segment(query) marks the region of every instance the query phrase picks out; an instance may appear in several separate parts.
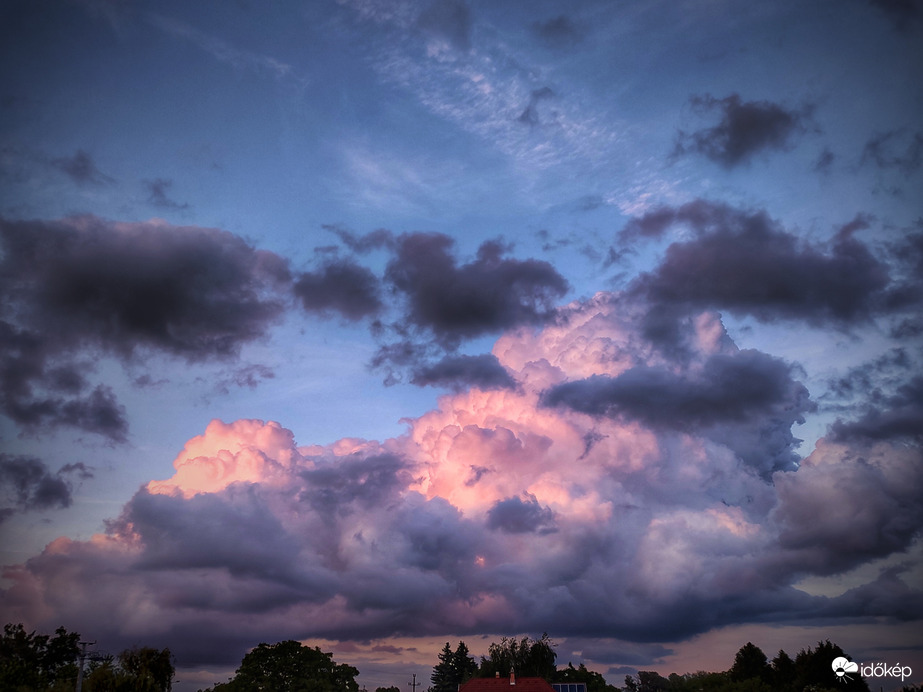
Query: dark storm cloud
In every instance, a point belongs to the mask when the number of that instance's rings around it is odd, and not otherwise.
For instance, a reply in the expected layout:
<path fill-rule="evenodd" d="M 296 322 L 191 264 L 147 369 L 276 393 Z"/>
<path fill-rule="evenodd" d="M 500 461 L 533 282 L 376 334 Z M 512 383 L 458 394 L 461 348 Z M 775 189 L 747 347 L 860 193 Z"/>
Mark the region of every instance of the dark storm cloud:
<path fill-rule="evenodd" d="M 414 370 L 411 383 L 420 386 L 448 386 L 453 389 L 460 390 L 476 387 L 482 389 L 510 389 L 515 387 L 516 383 L 509 373 L 491 353 L 476 356 L 462 355 L 448 355 L 436 363 L 420 366 Z"/>
<path fill-rule="evenodd" d="M 472 23 L 470 10 L 465 0 L 436 0 L 425 9 L 418 18 L 418 26 L 428 34 L 445 40 L 459 51 L 467 51 L 470 47 L 470 36 Z"/>
<path fill-rule="evenodd" d="M 828 324 L 845 326 L 868 320 L 880 304 L 890 280 L 887 267 L 873 255 L 866 245 L 854 237 L 854 231 L 869 223 L 861 217 L 841 230 L 826 247 L 807 243 L 783 229 L 764 212 L 750 212 L 700 200 L 675 208 L 660 208 L 628 223 L 622 234 L 622 242 L 641 237 L 660 237 L 669 226 L 682 225 L 691 228 L 697 237 L 687 242 L 676 242 L 669 246 L 662 262 L 653 272 L 641 274 L 634 282 L 631 290 L 647 297 L 655 307 L 716 308 L 770 322 L 781 319 L 801 319 L 815 325 Z M 672 315 L 651 310 L 651 317 L 668 325 Z"/>
<path fill-rule="evenodd" d="M 97 168 L 90 155 L 82 150 L 77 150 L 72 157 L 59 158 L 52 161 L 52 165 L 66 174 L 75 182 L 82 185 L 88 184 L 99 185 L 113 182 L 112 178 L 104 174 Z"/>
<path fill-rule="evenodd" d="M 547 45 L 554 48 L 568 47 L 578 43 L 583 39 L 583 33 L 571 19 L 564 14 L 544 21 L 537 21 L 532 23 L 531 28 L 535 35 Z"/>
<path fill-rule="evenodd" d="M 729 447 L 746 463 L 757 470 L 767 479 L 774 471 L 794 469 L 798 461 L 792 450 L 799 441 L 790 434 L 794 422 L 803 422 L 803 414 L 813 408 L 805 387 L 792 378 L 792 366 L 759 351 L 742 351 L 732 355 L 719 354 L 708 358 L 700 370 L 678 374 L 674 370 L 659 366 L 638 366 L 615 377 L 599 375 L 558 385 L 543 394 L 542 401 L 547 406 L 562 406 L 594 416 L 618 417 L 636 420 L 652 428 L 691 432 L 696 431 Z"/>
<path fill-rule="evenodd" d="M 546 506 L 542 506 L 534 495 L 526 494 L 524 501 L 520 496 L 498 501 L 487 513 L 487 527 L 492 530 L 497 530 L 509 533 L 547 533 L 555 530 L 554 525 L 554 515 L 551 509 Z"/>
<path fill-rule="evenodd" d="M 902 438 L 919 442 L 923 441 L 923 376 L 915 376 L 908 382 L 898 387 L 894 395 L 873 398 L 865 404 L 866 410 L 862 416 L 850 421 L 838 420 L 831 427 L 831 437 L 838 441 L 859 440 L 889 440 Z"/>
<path fill-rule="evenodd" d="M 789 148 L 795 135 L 808 131 L 811 118 L 811 109 L 807 107 L 800 110 L 789 110 L 777 104 L 766 101 L 743 102 L 737 93 L 721 99 L 707 95 L 691 97 L 690 103 L 694 112 L 704 115 L 718 114 L 720 118 L 717 125 L 690 133 L 679 131 L 674 156 L 690 153 L 700 154 L 728 168 L 745 163 L 758 153 L 769 150 L 783 150 Z"/>
<path fill-rule="evenodd" d="M 919 170 L 923 161 L 923 132 L 917 132 L 906 138 L 903 131 L 897 130 L 879 134 L 871 138 L 865 145 L 861 159 L 860 164 L 871 163 L 882 169 L 893 169 L 905 176 L 909 176 Z M 900 140 L 910 140 L 905 143 Z"/>
<path fill-rule="evenodd" d="M 405 322 L 430 332 L 441 345 L 451 347 L 466 339 L 520 325 L 541 324 L 553 317 L 555 300 L 563 296 L 569 287 L 566 281 L 548 262 L 529 259 L 521 260 L 503 257 L 505 249 L 499 242 L 489 241 L 481 245 L 473 262 L 459 265 L 451 252 L 454 242 L 449 236 L 435 233 L 416 233 L 400 236 L 395 256 L 388 264 L 385 277 L 406 300 Z"/>
<path fill-rule="evenodd" d="M 379 282 L 372 272 L 350 260 L 334 259 L 325 264 L 316 271 L 302 274 L 294 284 L 295 295 L 299 298 L 305 310 L 325 314 L 333 312 L 353 321 L 377 314 L 384 307 L 379 294 Z"/>
<path fill-rule="evenodd" d="M 144 180 L 143 183 L 149 193 L 148 202 L 154 206 L 169 209 L 181 210 L 188 209 L 190 205 L 187 203 L 180 203 L 176 201 L 169 196 L 169 191 L 173 184 L 171 180 L 161 178 L 157 178 L 153 180 Z"/>
<path fill-rule="evenodd" d="M 93 477 L 90 469 L 81 463 L 68 464 L 53 475 L 42 461 L 34 457 L 0 453 L 0 495 L 4 504 L 9 506 L 0 507 L 0 523 L 17 511 L 38 510 L 69 507 L 72 502 L 72 488 L 69 476 L 74 473 L 82 480 Z"/>
<path fill-rule="evenodd" d="M 290 277 L 286 261 L 272 253 L 256 250 L 234 235 L 214 229 L 176 227 L 161 223 L 117 224 L 88 216 L 62 221 L 0 221 L 0 292 L 7 298 L 0 311 L 0 337 L 5 347 L 0 362 L 2 412 L 25 427 L 68 425 L 123 442 L 127 428 L 124 413 L 108 387 L 92 387 L 85 377 L 93 368 L 88 364 L 100 351 L 130 361 L 155 351 L 193 361 L 235 358 L 243 344 L 262 337 L 281 314 Z"/>

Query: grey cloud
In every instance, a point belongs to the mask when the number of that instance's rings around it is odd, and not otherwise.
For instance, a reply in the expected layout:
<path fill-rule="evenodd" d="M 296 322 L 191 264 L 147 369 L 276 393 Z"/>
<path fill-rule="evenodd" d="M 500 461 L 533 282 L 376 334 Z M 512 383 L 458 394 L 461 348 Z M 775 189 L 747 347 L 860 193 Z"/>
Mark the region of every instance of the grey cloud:
<path fill-rule="evenodd" d="M 75 182 L 82 185 L 90 184 L 95 185 L 100 185 L 113 182 L 112 178 L 102 173 L 97 167 L 89 154 L 83 150 L 77 150 L 72 157 L 57 158 L 52 161 L 52 165 L 66 174 Z"/>
<path fill-rule="evenodd" d="M 530 99 L 528 104 L 518 118 L 518 122 L 534 127 L 540 124 L 539 110 L 538 107 L 540 102 L 554 97 L 554 93 L 550 88 L 546 86 L 531 92 Z"/>
<path fill-rule="evenodd" d="M 362 235 L 358 235 L 344 228 L 337 226 L 325 226 L 326 229 L 336 234 L 345 245 L 352 251 L 359 254 L 365 254 L 373 250 L 386 249 L 393 249 L 396 243 L 394 234 L 386 229 L 377 229 Z"/>
<path fill-rule="evenodd" d="M 420 14 L 417 23 L 419 27 L 429 34 L 445 40 L 459 51 L 466 51 L 470 48 L 472 19 L 470 10 L 465 0 L 436 0 Z"/>
<path fill-rule="evenodd" d="M 636 420 L 654 428 L 699 432 L 731 448 L 746 463 L 768 479 L 776 470 L 794 470 L 798 462 L 793 450 L 799 441 L 790 433 L 794 422 L 803 422 L 803 414 L 813 408 L 806 388 L 792 379 L 792 367 L 779 360 L 757 351 L 742 351 L 733 355 L 715 355 L 706 360 L 701 370 L 679 374 L 665 367 L 638 366 L 615 377 L 600 375 L 556 385 L 541 397 L 545 406 L 562 406 L 595 416 L 623 417 Z"/>
<path fill-rule="evenodd" d="M 839 441 L 862 439 L 872 440 L 893 439 L 905 439 L 923 442 L 923 376 L 915 376 L 908 382 L 898 387 L 895 395 L 882 397 L 880 401 L 868 400 L 865 404 L 865 413 L 860 417 L 851 421 L 837 420 L 831 427 L 831 436 Z"/>
<path fill-rule="evenodd" d="M 918 0 L 869 0 L 869 4 L 879 10 L 891 19 L 896 29 L 903 31 L 909 30 L 915 23 L 923 18 L 923 7 Z"/>
<path fill-rule="evenodd" d="M 263 337 L 283 312 L 290 278 L 287 262 L 273 253 L 253 249 L 237 236 L 214 229 L 172 226 L 161 223 L 117 224 L 90 216 L 60 221 L 0 221 L 0 291 L 8 300 L 0 310 L 0 338 L 6 347 L 0 361 L 0 397 L 5 415 L 28 427 L 68 425 L 123 442 L 127 429 L 124 413 L 107 387 L 92 387 L 85 377 L 92 369 L 88 362 L 101 352 L 132 361 L 154 351 L 191 361 L 237 358 L 241 345 Z"/>
<path fill-rule="evenodd" d="M 459 266 L 450 251 L 454 243 L 450 237 L 440 234 L 417 233 L 400 236 L 396 254 L 386 268 L 386 279 L 407 299 L 405 322 L 431 332 L 440 344 L 450 348 L 464 339 L 521 325 L 541 324 L 554 316 L 554 301 L 564 295 L 569 287 L 566 281 L 547 261 L 521 260 L 503 257 L 504 247 L 496 242 L 485 242 L 480 246 L 475 260 Z"/>
<path fill-rule="evenodd" d="M 148 202 L 154 206 L 169 209 L 181 210 L 188 209 L 190 205 L 187 203 L 180 203 L 176 201 L 169 196 L 169 191 L 173 184 L 171 180 L 161 178 L 157 178 L 153 180 L 144 180 L 143 183 L 149 192 Z"/>
<path fill-rule="evenodd" d="M 567 15 L 559 15 L 544 21 L 536 21 L 531 24 L 531 28 L 535 35 L 548 46 L 554 48 L 570 47 L 583 40 L 583 32 Z"/>
<path fill-rule="evenodd" d="M 511 389 L 516 387 L 516 382 L 510 374 L 491 353 L 476 356 L 462 355 L 447 355 L 436 363 L 419 366 L 414 370 L 411 383 L 420 386 L 448 386 L 456 390 L 466 389 L 472 387 L 483 389 Z"/>
<path fill-rule="evenodd" d="M 795 136 L 808 130 L 811 119 L 811 109 L 807 107 L 797 110 L 789 110 L 777 104 L 765 101 L 742 101 L 737 93 L 721 99 L 707 95 L 691 97 L 690 103 L 694 111 L 703 115 L 718 114 L 720 119 L 717 125 L 690 133 L 679 131 L 674 156 L 690 153 L 701 154 L 729 169 L 747 162 L 758 153 L 770 150 L 783 150 L 790 147 Z"/>
<path fill-rule="evenodd" d="M 328 314 L 332 312 L 354 321 L 376 314 L 382 310 L 383 304 L 381 299 L 378 280 L 371 271 L 349 260 L 335 259 L 326 263 L 316 271 L 302 274 L 293 285 L 295 294 L 307 311 Z"/>
<path fill-rule="evenodd" d="M 782 228 L 763 212 L 750 212 L 699 200 L 676 208 L 660 208 L 630 222 L 622 232 L 622 242 L 644 237 L 660 237 L 666 229 L 678 224 L 689 226 L 697 236 L 691 240 L 670 244 L 662 261 L 652 272 L 642 274 L 633 282 L 631 291 L 646 296 L 653 305 L 667 309 L 661 312 L 651 311 L 651 333 L 656 333 L 657 320 L 664 320 L 661 330 L 676 318 L 670 310 L 715 308 L 769 322 L 781 319 L 801 319 L 813 325 L 831 324 L 842 327 L 868 321 L 881 307 L 891 280 L 887 266 L 873 255 L 868 246 L 854 237 L 856 223 L 845 226 L 826 247 L 807 243 Z M 859 218 L 859 228 L 869 222 Z"/>
<path fill-rule="evenodd" d="M 865 164 L 870 162 L 881 169 L 893 169 L 904 176 L 910 176 L 920 169 L 923 159 L 923 132 L 915 132 L 903 148 L 899 141 L 904 133 L 900 131 L 889 131 L 872 137 L 865 145 L 861 159 L 860 164 Z"/>
<path fill-rule="evenodd" d="M 4 496 L 3 503 L 8 506 L 0 507 L 0 522 L 18 511 L 39 510 L 70 507 L 72 500 L 72 488 L 69 476 L 76 473 L 81 480 L 93 477 L 91 470 L 82 463 L 68 464 L 53 475 L 42 460 L 30 456 L 16 455 L 0 453 L 0 492 Z"/>
<path fill-rule="evenodd" d="M 497 530 L 509 533 L 519 534 L 526 533 L 547 533 L 555 530 L 554 523 L 554 515 L 551 509 L 546 506 L 542 506 L 534 495 L 525 494 L 525 500 L 517 496 L 499 501 L 487 512 L 487 527 L 492 530 Z"/>

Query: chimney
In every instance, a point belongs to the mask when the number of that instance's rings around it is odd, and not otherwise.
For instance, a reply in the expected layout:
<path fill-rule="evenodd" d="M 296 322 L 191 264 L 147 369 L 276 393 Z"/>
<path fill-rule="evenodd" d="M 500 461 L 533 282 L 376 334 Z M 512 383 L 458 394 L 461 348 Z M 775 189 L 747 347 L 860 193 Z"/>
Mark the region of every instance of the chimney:
<path fill-rule="evenodd" d="M 515 672 L 511 670 L 510 679 L 510 683 L 511 687 L 516 685 Z"/>

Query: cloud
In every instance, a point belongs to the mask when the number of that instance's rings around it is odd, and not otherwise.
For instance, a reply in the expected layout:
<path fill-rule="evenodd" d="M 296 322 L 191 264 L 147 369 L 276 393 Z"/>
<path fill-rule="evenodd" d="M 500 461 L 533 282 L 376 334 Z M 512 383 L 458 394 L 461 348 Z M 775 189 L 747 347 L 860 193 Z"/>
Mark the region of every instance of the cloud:
<path fill-rule="evenodd" d="M 860 164 L 871 162 L 880 169 L 893 169 L 905 176 L 910 176 L 920 169 L 923 159 L 923 132 L 917 132 L 912 135 L 904 148 L 900 152 L 901 146 L 897 141 L 905 134 L 901 131 L 890 131 L 873 136 L 865 145 L 861 159 Z"/>
<path fill-rule="evenodd" d="M 554 98 L 555 94 L 549 87 L 542 87 L 531 92 L 529 103 L 517 119 L 521 123 L 534 127 L 540 124 L 538 105 L 543 100 Z"/>
<path fill-rule="evenodd" d="M 878 401 L 873 399 L 866 402 L 864 415 L 851 421 L 837 420 L 831 428 L 831 438 L 838 441 L 861 439 L 876 440 L 905 438 L 919 444 L 923 439 L 923 377 L 915 376 L 899 387 L 894 395 L 881 397 Z"/>
<path fill-rule="evenodd" d="M 756 351 L 744 351 L 736 353 L 711 355 L 701 366 L 678 373 L 673 368 L 641 366 L 630 369 L 616 377 L 598 375 L 557 385 L 542 395 L 546 406 L 560 405 L 595 416 L 621 417 L 637 420 L 652 428 L 699 432 L 709 438 L 724 444 L 768 480 L 775 471 L 796 469 L 798 459 L 792 450 L 799 442 L 791 433 L 792 424 L 804 422 L 803 414 L 813 409 L 806 387 L 792 379 L 792 367 L 777 359 Z"/>
<path fill-rule="evenodd" d="M 780 434 L 807 405 L 790 365 L 763 353 L 736 350 L 714 313 L 704 313 L 679 326 L 692 355 L 677 362 L 643 338 L 644 301 L 636 296 L 603 294 L 564 307 L 550 324 L 513 328 L 498 339 L 492 354 L 518 385 L 516 389 L 464 389 L 442 397 L 437 407 L 407 422 L 407 433 L 381 442 L 347 438 L 325 445 L 298 445 L 292 432 L 277 423 L 256 420 L 214 421 L 176 456 L 173 477 L 146 484 L 102 533 L 86 541 L 56 540 L 25 564 L 7 568 L 0 603 L 12 619 L 37 627 L 60 624 L 99 636 L 100 646 L 111 649 L 139 640 L 181 651 L 180 666 L 236 661 L 255 640 L 316 637 L 353 641 L 390 637 L 554 630 L 558 636 L 618 638 L 638 652 L 650 641 L 674 642 L 714 628 L 781 618 L 794 623 L 836 626 L 864 619 L 923 619 L 921 594 L 898 569 L 836 597 L 813 596 L 795 587 L 807 575 L 837 575 L 914 547 L 923 524 L 918 498 L 923 487 L 920 448 L 897 439 L 822 440 L 802 463 L 767 475 L 741 459 L 731 425 L 772 432 L 747 439 L 771 459 Z M 567 406 L 542 406 L 543 391 L 591 381 L 607 377 L 602 393 L 623 408 L 625 415 L 596 415 Z"/>
<path fill-rule="evenodd" d="M 100 185 L 113 182 L 112 178 L 104 174 L 97 168 L 90 155 L 83 150 L 77 150 L 72 157 L 57 158 L 52 161 L 52 165 L 66 174 L 76 183 L 82 185 L 90 184 L 95 185 Z"/>
<path fill-rule="evenodd" d="M 912 27 L 915 22 L 923 18 L 923 11 L 920 4 L 917 0 L 869 0 L 869 4 L 878 9 L 892 20 L 896 29 L 900 31 L 905 31 Z"/>
<path fill-rule="evenodd" d="M 732 168 L 747 162 L 760 152 L 771 150 L 784 150 L 790 147 L 794 136 L 808 131 L 811 120 L 811 108 L 805 107 L 800 110 L 789 110 L 777 104 L 765 101 L 742 101 L 737 93 L 721 99 L 706 95 L 691 97 L 690 103 L 694 112 L 705 115 L 717 112 L 721 118 L 717 125 L 690 133 L 682 131 L 678 134 L 674 156 L 698 153 L 727 168 Z"/>
<path fill-rule="evenodd" d="M 294 284 L 294 293 L 300 300 L 305 310 L 322 314 L 337 313 L 345 318 L 353 321 L 377 314 L 383 308 L 378 280 L 371 271 L 349 260 L 336 259 L 326 262 L 318 271 L 303 273 Z"/>
<path fill-rule="evenodd" d="M 637 276 L 631 289 L 667 311 L 650 314 L 649 334 L 661 331 L 667 339 L 677 316 L 669 311 L 714 308 L 768 322 L 784 319 L 799 319 L 815 325 L 847 326 L 870 321 L 874 314 L 886 312 L 885 299 L 892 286 L 888 266 L 874 255 L 868 246 L 854 236 L 856 231 L 869 226 L 869 220 L 861 217 L 844 227 L 825 245 L 807 243 L 780 226 L 764 212 L 740 210 L 726 205 L 699 200 L 677 207 L 661 207 L 628 222 L 620 235 L 622 243 L 645 238 L 661 238 L 667 230 L 679 226 L 692 230 L 692 240 L 674 242 L 667 248 L 664 258 L 654 270 Z"/>
<path fill-rule="evenodd" d="M 148 202 L 153 206 L 170 209 L 180 210 L 189 208 L 189 203 L 179 203 L 169 197 L 168 192 L 173 184 L 171 180 L 161 178 L 157 178 L 153 180 L 144 180 L 143 183 L 149 193 Z"/>
<path fill-rule="evenodd" d="M 448 236 L 435 233 L 416 233 L 399 236 L 395 257 L 387 264 L 385 277 L 406 300 L 404 315 L 406 323 L 430 332 L 440 344 L 450 347 L 466 339 L 524 324 L 539 325 L 554 316 L 554 301 L 563 296 L 568 289 L 567 281 L 547 262 L 536 260 L 521 260 L 503 257 L 505 248 L 498 242 L 488 241 L 481 245 L 473 261 L 459 265 L 451 252 L 454 241 Z"/>
<path fill-rule="evenodd" d="M 413 373 L 411 383 L 420 386 L 447 386 L 457 390 L 475 387 L 486 389 L 516 387 L 515 382 L 508 372 L 502 367 L 496 357 L 489 353 L 476 356 L 462 355 L 447 355 L 436 363 L 417 366 Z"/>
<path fill-rule="evenodd" d="M 548 46 L 554 48 L 570 47 L 583 40 L 583 33 L 571 19 L 565 15 L 559 15 L 544 21 L 536 21 L 531 24 L 531 28 L 534 34 Z"/>
<path fill-rule="evenodd" d="M 72 474 L 77 474 L 81 480 L 93 477 L 92 471 L 82 463 L 67 464 L 53 475 L 44 463 L 35 457 L 0 453 L 0 492 L 3 498 L 3 505 L 0 509 L 0 523 L 18 511 L 39 510 L 70 507 L 72 500 L 72 485 L 68 477 Z"/>
<path fill-rule="evenodd" d="M 498 501 L 487 513 L 487 527 L 492 530 L 498 530 L 510 533 L 545 533 L 554 531 L 554 514 L 548 507 L 541 506 L 536 497 L 527 493 L 524 501 L 520 496 Z"/>
<path fill-rule="evenodd" d="M 89 384 L 90 363 L 101 353 L 134 362 L 151 353 L 161 353 L 189 361 L 234 360 L 243 344 L 262 338 L 283 313 L 290 277 L 287 262 L 275 254 L 252 248 L 235 235 L 215 229 L 172 226 L 161 221 L 117 224 L 90 215 L 57 221 L 0 221 L 0 290 L 7 299 L 0 313 L 0 338 L 5 346 L 0 377 L 3 414 L 32 429 L 68 425 L 123 442 L 127 429 L 124 413 L 110 388 Z"/>
<path fill-rule="evenodd" d="M 445 42 L 458 51 L 466 51 L 470 49 L 472 20 L 470 10 L 465 0 L 434 0 L 420 15 L 417 21 L 417 26 L 434 38 Z"/>

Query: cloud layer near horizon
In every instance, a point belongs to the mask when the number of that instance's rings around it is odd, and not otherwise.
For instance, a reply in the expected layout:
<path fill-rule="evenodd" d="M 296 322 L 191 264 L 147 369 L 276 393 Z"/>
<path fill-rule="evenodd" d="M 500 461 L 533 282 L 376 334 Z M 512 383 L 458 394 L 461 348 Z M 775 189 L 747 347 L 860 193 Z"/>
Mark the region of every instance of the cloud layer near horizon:
<path fill-rule="evenodd" d="M 722 625 L 763 620 L 856 622 L 866 616 L 900 619 L 923 618 L 921 594 L 901 580 L 899 569 L 834 598 L 809 595 L 793 586 L 805 576 L 837 574 L 910 548 L 923 525 L 923 467 L 918 446 L 902 445 L 865 434 L 861 419 L 846 434 L 823 440 L 798 466 L 791 426 L 812 405 L 790 364 L 763 353 L 737 349 L 715 313 L 705 310 L 678 324 L 685 351 L 675 358 L 643 338 L 644 305 L 636 295 L 603 293 L 560 309 L 553 324 L 509 330 L 497 341 L 492 354 L 516 387 L 464 389 L 441 398 L 437 408 L 410 422 L 407 434 L 380 443 L 347 438 L 326 446 L 297 446 L 293 433 L 278 423 L 255 420 L 214 421 L 176 457 L 174 477 L 146 484 L 103 533 L 83 542 L 60 538 L 25 564 L 8 569 L 1 604 L 8 617 L 38 626 L 63 624 L 116 646 L 133 641 L 172 646 L 185 665 L 234 662 L 259 638 L 364 639 L 384 636 L 553 630 L 559 636 L 603 636 L 638 642 L 675 640 Z M 903 412 L 912 391 L 891 402 Z M 755 378 L 767 387 L 744 387 Z"/>

